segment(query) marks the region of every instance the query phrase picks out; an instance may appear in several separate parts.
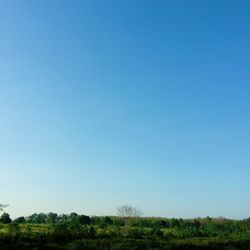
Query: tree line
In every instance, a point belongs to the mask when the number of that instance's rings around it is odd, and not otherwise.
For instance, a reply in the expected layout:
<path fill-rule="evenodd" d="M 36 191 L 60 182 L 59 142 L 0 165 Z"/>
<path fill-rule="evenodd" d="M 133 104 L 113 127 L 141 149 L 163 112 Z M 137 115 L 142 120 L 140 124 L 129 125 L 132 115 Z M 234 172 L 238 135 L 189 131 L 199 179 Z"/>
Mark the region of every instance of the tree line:
<path fill-rule="evenodd" d="M 222 217 L 216 218 L 197 218 L 193 219 L 171 218 L 140 217 L 141 213 L 136 209 L 130 206 L 123 206 L 117 208 L 118 216 L 90 216 L 83 214 L 72 213 L 68 214 L 46 213 L 35 213 L 29 216 L 21 216 L 12 220 L 7 212 L 3 212 L 0 218 L 0 249 L 8 249 L 8 244 L 12 244 L 11 249 L 39 249 L 40 244 L 42 249 L 47 249 L 53 245 L 54 249 L 183 249 L 214 249 L 250 249 L 250 218 L 239 220 L 226 219 Z"/>

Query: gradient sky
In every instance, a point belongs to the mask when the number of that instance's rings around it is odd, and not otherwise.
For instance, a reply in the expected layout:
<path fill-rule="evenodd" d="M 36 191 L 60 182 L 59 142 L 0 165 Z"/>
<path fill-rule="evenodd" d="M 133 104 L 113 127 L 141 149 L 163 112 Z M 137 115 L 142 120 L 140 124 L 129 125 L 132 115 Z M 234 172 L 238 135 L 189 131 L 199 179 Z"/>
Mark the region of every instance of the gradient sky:
<path fill-rule="evenodd" d="M 250 217 L 250 1 L 246 0 L 177 0 L 141 1 L 109 0 L 67 1 L 51 0 L 35 1 L 1 0 L 0 6 L 0 203 L 11 204 L 6 210 L 13 217 L 37 212 L 80 213 L 91 215 L 116 215 L 116 206 L 127 204 L 138 207 L 145 216 L 187 217 L 220 216 L 235 218 Z"/>

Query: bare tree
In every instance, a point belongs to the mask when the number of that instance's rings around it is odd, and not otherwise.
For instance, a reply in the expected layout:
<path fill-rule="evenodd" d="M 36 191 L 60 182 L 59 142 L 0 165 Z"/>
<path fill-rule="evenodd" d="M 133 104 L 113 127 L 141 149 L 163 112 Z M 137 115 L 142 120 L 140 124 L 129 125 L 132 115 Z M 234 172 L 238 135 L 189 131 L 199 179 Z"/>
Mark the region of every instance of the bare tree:
<path fill-rule="evenodd" d="M 117 207 L 117 210 L 118 216 L 125 218 L 129 218 L 138 217 L 142 214 L 141 213 L 137 208 L 131 206 L 125 205 Z"/>
<path fill-rule="evenodd" d="M 140 216 L 141 215 L 141 211 L 134 207 L 128 205 L 124 205 L 122 206 L 118 206 L 117 208 L 117 212 L 118 216 L 122 218 L 124 222 L 126 228 L 128 228 L 133 220 L 135 218 Z M 128 231 L 126 230 L 125 230 L 126 232 Z"/>
<path fill-rule="evenodd" d="M 0 211 L 3 211 L 5 207 L 8 207 L 8 205 L 0 204 Z"/>

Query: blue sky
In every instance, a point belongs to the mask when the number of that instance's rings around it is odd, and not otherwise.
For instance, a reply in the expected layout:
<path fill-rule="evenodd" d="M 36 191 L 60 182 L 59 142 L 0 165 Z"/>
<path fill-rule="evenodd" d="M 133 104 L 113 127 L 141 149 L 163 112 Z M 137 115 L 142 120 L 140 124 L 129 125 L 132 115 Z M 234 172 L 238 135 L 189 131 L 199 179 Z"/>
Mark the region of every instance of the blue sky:
<path fill-rule="evenodd" d="M 140 208 L 145 216 L 187 217 L 218 216 L 241 218 L 250 216 L 250 131 L 250 100 L 249 96 L 250 84 L 250 5 L 249 1 L 214 0 L 122 1 L 55 1 L 4 1 L 0 2 L 0 176 L 0 203 L 11 204 L 7 210 L 12 216 L 28 215 L 34 212 L 49 212 L 68 213 L 73 211 L 91 215 L 116 214 L 116 207 L 123 204 L 129 204 Z"/>

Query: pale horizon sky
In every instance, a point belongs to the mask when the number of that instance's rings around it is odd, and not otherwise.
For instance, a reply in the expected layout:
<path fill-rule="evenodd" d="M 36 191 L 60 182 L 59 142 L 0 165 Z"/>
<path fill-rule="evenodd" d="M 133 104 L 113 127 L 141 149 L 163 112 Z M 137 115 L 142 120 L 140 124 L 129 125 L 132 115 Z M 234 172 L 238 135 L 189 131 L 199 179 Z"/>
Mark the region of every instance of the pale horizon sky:
<path fill-rule="evenodd" d="M 0 203 L 11 205 L 5 210 L 13 217 L 39 212 L 76 213 L 92 215 L 115 215 L 117 206 L 128 204 L 139 208 L 145 216 L 155 216 L 185 218 L 210 216 L 215 217 L 243 218 L 250 217 L 250 114 L 250 2 L 246 0 L 239 1 L 227 0 L 167 0 L 123 1 L 111 0 L 59 1 L 1 0 L 0 5 L 0 181 Z"/>

